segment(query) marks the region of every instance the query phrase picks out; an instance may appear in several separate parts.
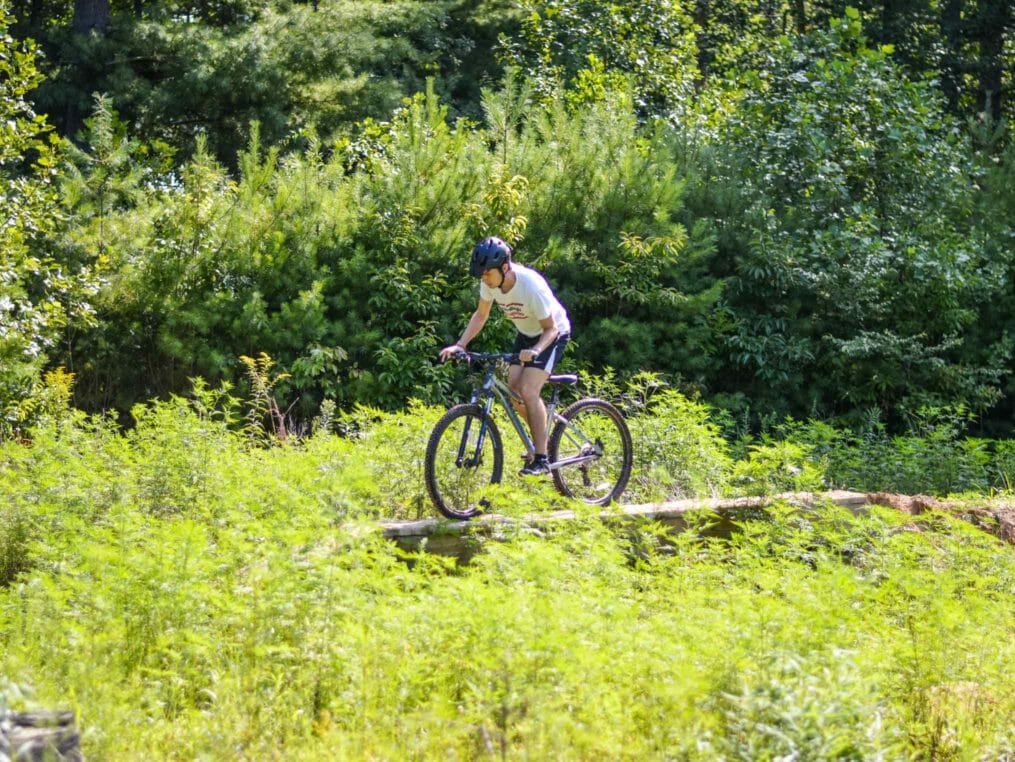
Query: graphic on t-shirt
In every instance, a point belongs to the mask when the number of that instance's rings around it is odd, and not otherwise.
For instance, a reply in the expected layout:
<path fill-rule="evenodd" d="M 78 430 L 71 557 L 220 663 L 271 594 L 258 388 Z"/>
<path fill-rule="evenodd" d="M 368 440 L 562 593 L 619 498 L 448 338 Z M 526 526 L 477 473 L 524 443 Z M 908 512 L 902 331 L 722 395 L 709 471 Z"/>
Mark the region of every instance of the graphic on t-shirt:
<path fill-rule="evenodd" d="M 528 317 L 523 308 L 522 302 L 498 303 L 498 305 L 508 318 L 514 320 L 524 320 Z"/>

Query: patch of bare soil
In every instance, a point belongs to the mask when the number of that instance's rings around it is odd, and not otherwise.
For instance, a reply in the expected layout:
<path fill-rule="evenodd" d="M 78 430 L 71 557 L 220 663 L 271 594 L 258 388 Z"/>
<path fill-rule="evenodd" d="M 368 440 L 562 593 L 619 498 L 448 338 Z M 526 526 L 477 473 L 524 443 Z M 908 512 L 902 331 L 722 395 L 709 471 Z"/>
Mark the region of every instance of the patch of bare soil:
<path fill-rule="evenodd" d="M 908 496 L 890 493 L 866 493 L 868 504 L 876 504 L 894 508 L 906 514 L 915 516 L 928 511 L 940 511 L 961 517 L 979 528 L 992 534 L 1010 544 L 1015 544 L 1015 505 L 1004 502 L 992 503 L 981 507 L 964 502 L 946 501 L 925 495 Z"/>

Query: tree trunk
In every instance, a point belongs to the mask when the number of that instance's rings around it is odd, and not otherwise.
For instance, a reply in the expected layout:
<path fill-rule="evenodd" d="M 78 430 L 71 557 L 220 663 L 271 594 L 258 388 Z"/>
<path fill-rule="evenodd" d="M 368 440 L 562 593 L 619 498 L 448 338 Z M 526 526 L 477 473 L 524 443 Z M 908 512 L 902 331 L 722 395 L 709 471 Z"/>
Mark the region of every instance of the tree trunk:
<path fill-rule="evenodd" d="M 72 30 L 75 34 L 86 35 L 93 31 L 103 34 L 109 25 L 110 13 L 109 0 L 74 0 L 74 12 Z"/>
<path fill-rule="evenodd" d="M 798 34 L 805 34 L 807 30 L 807 15 L 804 0 L 792 0 L 791 6 L 795 29 Z"/>
<path fill-rule="evenodd" d="M 33 30 L 38 29 L 42 21 L 42 4 L 40 0 L 31 0 L 28 4 L 27 22 L 28 28 Z M 19 18 L 19 21 L 26 22 L 26 18 Z"/>
<path fill-rule="evenodd" d="M 1009 0 L 980 0 L 976 36 L 980 49 L 980 56 L 977 67 L 979 74 L 978 111 L 996 122 L 1001 118 L 1004 94 L 1002 77 L 1003 71 L 1003 52 L 1005 32 L 1011 18 Z"/>
<path fill-rule="evenodd" d="M 962 6 L 963 0 L 945 0 L 942 8 L 941 27 L 947 52 L 942 63 L 942 87 L 948 102 L 949 109 L 953 114 L 958 113 L 960 96 L 962 63 Z"/>
<path fill-rule="evenodd" d="M 110 20 L 110 11 L 109 0 L 74 0 L 74 12 L 72 24 L 72 30 L 75 36 L 87 36 L 94 33 L 101 35 L 107 30 Z M 63 128 L 65 135 L 74 141 L 76 134 L 84 127 L 84 118 L 81 106 L 75 99 L 73 92 L 67 103 Z"/>
<path fill-rule="evenodd" d="M 905 9 L 898 8 L 898 0 L 884 0 L 881 9 L 880 29 L 876 33 L 876 41 L 881 44 L 892 44 L 898 46 L 904 42 L 904 35 L 906 30 Z"/>

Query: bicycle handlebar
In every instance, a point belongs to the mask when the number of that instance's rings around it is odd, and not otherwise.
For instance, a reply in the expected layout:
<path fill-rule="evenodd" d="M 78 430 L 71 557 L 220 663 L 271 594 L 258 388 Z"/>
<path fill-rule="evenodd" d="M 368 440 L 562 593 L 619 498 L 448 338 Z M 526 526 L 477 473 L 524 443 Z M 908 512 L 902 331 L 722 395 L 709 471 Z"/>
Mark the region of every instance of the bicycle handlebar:
<path fill-rule="evenodd" d="M 448 359 L 455 360 L 463 360 L 469 362 L 491 362 L 500 361 L 511 362 L 518 359 L 518 354 L 514 353 L 489 353 L 462 351 L 450 356 Z"/>

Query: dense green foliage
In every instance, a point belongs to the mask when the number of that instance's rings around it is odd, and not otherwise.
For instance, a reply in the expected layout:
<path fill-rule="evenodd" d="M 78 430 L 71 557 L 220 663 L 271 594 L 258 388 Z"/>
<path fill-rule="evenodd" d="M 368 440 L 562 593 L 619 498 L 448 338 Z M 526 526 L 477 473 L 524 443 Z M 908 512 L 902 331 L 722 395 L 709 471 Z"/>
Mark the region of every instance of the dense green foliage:
<path fill-rule="evenodd" d="M 1012 441 L 967 436 L 973 426 L 1009 438 L 1015 399 L 1015 146 L 1005 121 L 1013 112 L 1015 13 L 994 0 L 740 0 L 601 2 L 597 0 L 272 0 L 33 0 L 0 6 L 0 704 L 69 706 L 78 712 L 88 756 L 211 758 L 1001 759 L 1015 755 L 1013 548 L 950 517 L 778 506 L 739 514 L 734 535 L 720 540 L 708 516 L 674 537 L 649 524 L 619 532 L 592 518 L 499 537 L 466 566 L 426 555 L 406 557 L 377 536 L 375 520 L 430 515 L 421 476 L 426 439 L 444 404 L 462 392 L 465 374 L 434 362 L 438 348 L 457 337 L 477 295 L 464 264 L 476 238 L 499 233 L 551 280 L 576 328 L 567 360 L 589 392 L 615 400 L 627 413 L 638 454 L 625 501 L 831 489 L 1009 495 L 1015 480 Z M 512 448 L 495 509 L 512 516 L 574 504 L 513 474 L 520 452 Z M 503 349 L 511 326 L 492 320 L 475 347 Z"/>
<path fill-rule="evenodd" d="M 963 343 L 963 331 L 994 308 L 1010 277 L 1010 262 L 992 233 L 972 219 L 969 174 L 946 119 L 926 92 L 901 80 L 883 53 L 866 48 L 853 30 L 837 29 L 804 58 L 790 45 L 781 50 L 763 98 L 748 95 L 706 153 L 669 128 L 643 129 L 623 92 L 574 106 L 526 107 L 528 88 L 515 82 L 486 98 L 487 129 L 450 124 L 434 94 L 408 103 L 371 141 L 351 141 L 329 156 L 316 150 L 297 158 L 262 149 L 256 135 L 234 180 L 202 151 L 183 168 L 178 187 L 140 186 L 126 174 L 115 181 L 140 195 L 135 199 L 111 191 L 116 170 L 101 139 L 67 184 L 68 214 L 92 225 L 76 235 L 108 258 L 111 276 L 99 299 L 103 324 L 74 343 L 83 405 L 126 409 L 133 401 L 181 389 L 194 376 L 238 379 L 240 354 L 266 350 L 291 374 L 284 387 L 304 416 L 324 398 L 396 407 L 409 397 L 446 398 L 450 377 L 431 361 L 436 349 L 457 333 L 475 295 L 461 264 L 472 240 L 498 229 L 517 245 L 519 259 L 547 272 L 577 324 L 574 357 L 582 368 L 655 369 L 678 375 L 735 411 L 830 415 L 879 409 L 889 420 L 928 404 L 963 403 L 983 410 L 995 401 L 1011 348 L 1000 322 L 973 347 Z M 109 195 L 101 227 L 95 227 L 95 199 L 74 190 L 84 184 Z M 99 109 L 93 129 L 113 135 L 112 113 Z M 870 115 L 860 105 L 876 98 L 884 112 Z M 494 346 L 506 336 L 501 325 L 488 331 Z M 823 113 L 830 102 L 842 104 L 841 116 Z M 934 177 L 933 193 L 920 190 L 926 177 Z M 100 183 L 88 177 L 105 166 Z"/>
<path fill-rule="evenodd" d="M 732 539 L 710 537 L 709 518 L 665 542 L 653 526 L 615 534 L 593 518 L 490 541 L 467 567 L 424 555 L 405 561 L 363 519 L 417 513 L 422 480 L 406 453 L 417 453 L 438 409 L 395 415 L 365 409 L 332 421 L 354 437 L 319 433 L 299 443 L 264 448 L 256 429 L 236 426 L 247 411 L 223 392 L 198 387 L 189 398 L 136 407 L 131 431 L 57 407 L 32 433 L 32 445 L 0 445 L 0 675 L 0 700 L 77 709 L 89 757 L 424 757 L 760 759 L 764 757 L 981 759 L 1012 754 L 1015 701 L 1010 675 L 1015 554 L 990 536 L 939 514 L 914 518 L 878 509 L 862 519 L 829 505 L 810 512 L 786 505 L 744 513 Z M 713 449 L 690 450 L 676 495 L 716 488 L 730 475 L 731 455 L 699 406 L 660 389 L 648 414 L 634 420 L 637 442 L 653 435 L 657 453 L 672 459 L 691 433 Z M 786 471 L 786 443 L 770 443 L 734 466 L 740 488 L 782 486 L 809 473 Z M 550 494 L 512 478 L 505 487 L 504 512 L 514 515 L 554 505 Z M 817 432 L 797 438 L 796 454 L 818 451 Z M 641 484 L 670 463 L 643 459 Z M 898 449 L 895 470 L 918 464 L 920 455 Z M 894 468 L 887 459 L 872 463 L 868 476 Z M 961 441 L 941 437 L 935 446 L 961 451 Z"/>
<path fill-rule="evenodd" d="M 436 75 L 440 92 L 460 105 L 462 113 L 476 113 L 480 83 L 497 72 L 496 60 L 488 51 L 498 31 L 511 28 L 511 8 L 498 0 L 376 1 L 320 0 L 314 3 L 114 3 L 105 29 L 73 30 L 70 16 L 23 18 L 19 29 L 38 40 L 50 52 L 52 79 L 39 88 L 38 108 L 50 114 L 64 133 L 73 136 L 91 109 L 92 93 L 104 93 L 145 142 L 163 141 L 189 157 L 199 136 L 204 136 L 209 150 L 223 163 L 232 165 L 246 141 L 250 121 L 259 121 L 266 141 L 304 144 L 307 131 L 331 139 L 366 117 L 386 117 L 405 95 L 423 89 L 424 77 Z M 67 14 L 69 3 L 55 3 L 43 13 Z"/>
<path fill-rule="evenodd" d="M 518 246 L 519 258 L 550 272 L 581 331 L 578 341 L 582 365 L 630 367 L 653 356 L 669 367 L 684 358 L 691 368 L 703 362 L 692 327 L 680 327 L 712 307 L 720 290 L 700 273 L 667 272 L 680 256 L 689 261 L 706 256 L 710 247 L 707 223 L 688 229 L 677 219 L 683 212 L 678 147 L 666 134 L 633 140 L 639 127 L 624 98 L 612 99 L 573 112 L 558 106 L 528 117 L 522 115 L 523 87 L 487 97 L 488 118 L 500 128 L 486 131 L 449 123 L 435 96 L 413 99 L 371 143 L 350 143 L 327 157 L 315 150 L 300 158 L 261 149 L 257 137 L 241 156 L 235 181 L 202 150 L 183 169 L 178 187 L 140 186 L 112 161 L 109 147 L 81 155 L 64 194 L 70 216 L 91 222 L 77 240 L 105 252 L 110 277 L 98 300 L 103 326 L 77 338 L 72 369 L 81 375 L 80 400 L 89 407 L 128 407 L 135 400 L 182 389 L 188 377 L 239 378 L 239 355 L 265 350 L 291 375 L 282 385 L 290 401 L 302 394 L 305 415 L 327 396 L 345 407 L 355 402 L 396 406 L 412 395 L 434 400 L 447 393 L 450 372 L 434 366 L 434 352 L 456 331 L 475 298 L 475 286 L 465 278 L 461 252 L 488 229 L 504 229 Z M 102 135 L 117 135 L 112 112 L 99 109 L 92 127 Z M 640 336 L 639 355 L 626 358 L 617 343 Z M 593 142 L 616 160 L 606 166 L 587 150 Z M 100 226 L 96 194 L 99 188 L 106 198 Z M 491 327 L 492 342 L 508 335 Z"/>
<path fill-rule="evenodd" d="M 58 0 L 32 0 L 14 29 L 38 37 L 50 55 L 41 85 L 30 57 L 17 72 L 22 137 L 4 136 L 7 173 L 29 205 L 4 253 L 20 272 L 4 280 L 5 299 L 48 315 L 28 341 L 23 307 L 22 338 L 10 341 L 1 398 L 10 432 L 32 414 L 40 370 L 62 365 L 76 374 L 75 403 L 90 411 L 115 409 L 123 419 L 136 402 L 183 392 L 195 377 L 246 384 L 243 356 L 270 355 L 277 368 L 279 403 L 304 427 L 323 401 L 398 409 L 411 399 L 450 401 L 457 378 L 432 362 L 437 349 L 457 336 L 476 296 L 462 265 L 474 239 L 496 232 L 516 245 L 519 260 L 545 272 L 571 313 L 575 329 L 571 363 L 594 373 L 656 371 L 729 410 L 739 428 L 766 428 L 787 415 L 840 420 L 860 427 L 877 418 L 896 431 L 927 405 L 973 409 L 993 432 L 1007 432 L 1013 368 L 1012 156 L 1003 122 L 962 123 L 989 82 L 1000 99 L 1011 76 L 1005 47 L 1011 19 L 983 1 L 973 14 L 960 0 L 862 3 L 857 10 L 829 2 L 776 2 L 757 10 L 742 2 L 611 4 L 580 0 L 527 3 L 520 9 L 493 0 L 377 3 L 118 2 L 74 5 Z M 33 163 L 44 122 L 31 120 L 30 97 L 77 143 Z M 510 330 L 498 323 L 481 337 L 490 347 L 502 345 Z"/>
<path fill-rule="evenodd" d="M 56 193 L 58 149 L 44 116 L 34 112 L 27 95 L 39 82 L 34 46 L 18 42 L 9 35 L 6 7 L 0 3 L 0 187 L 0 340 L 0 439 L 32 417 L 41 400 L 35 397 L 36 384 L 48 350 L 52 350 L 70 321 L 85 327 L 92 323 L 87 298 L 96 288 L 87 270 L 87 259 L 54 257 L 50 238 L 57 224 L 58 212 Z"/>
<path fill-rule="evenodd" d="M 906 80 L 884 52 L 866 46 L 855 12 L 825 33 L 810 36 L 805 46 L 782 44 L 759 75 L 747 82 L 747 93 L 725 127 L 740 153 L 726 172 L 745 181 L 745 210 L 739 223 L 749 240 L 729 289 L 731 313 L 738 322 L 731 338 L 736 358 L 759 386 L 743 390 L 757 402 L 767 397 L 795 399 L 794 411 L 810 409 L 826 415 L 844 407 L 858 412 L 873 408 L 914 412 L 923 405 L 953 402 L 984 409 L 996 400 L 997 379 L 1011 348 L 1000 334 L 987 346 L 966 345 L 962 337 L 988 304 L 1009 290 L 1010 258 L 997 256 L 989 227 L 975 213 L 969 154 L 956 124 L 945 116 L 931 89 Z"/>
<path fill-rule="evenodd" d="M 611 4 L 588 0 L 553 0 L 546 2 L 531 0 L 522 4 L 529 10 L 517 40 L 506 44 L 505 56 L 513 65 L 529 74 L 545 97 L 553 98 L 561 85 L 573 81 L 579 94 L 594 84 L 598 69 L 631 78 L 638 108 L 644 114 L 665 115 L 686 114 L 686 107 L 693 93 L 693 79 L 696 73 L 695 40 L 691 10 L 687 5 L 666 0 L 647 0 L 637 3 Z"/>

